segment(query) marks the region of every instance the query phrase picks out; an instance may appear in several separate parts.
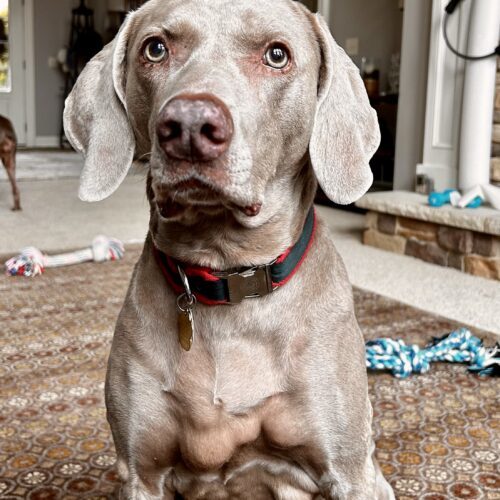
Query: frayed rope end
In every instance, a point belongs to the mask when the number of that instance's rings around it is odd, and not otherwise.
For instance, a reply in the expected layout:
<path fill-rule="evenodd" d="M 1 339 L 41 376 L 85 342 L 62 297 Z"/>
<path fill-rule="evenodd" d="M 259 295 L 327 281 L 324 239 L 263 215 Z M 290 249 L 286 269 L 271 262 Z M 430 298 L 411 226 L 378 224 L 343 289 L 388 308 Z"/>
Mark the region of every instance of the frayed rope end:
<path fill-rule="evenodd" d="M 29 247 L 22 250 L 20 255 L 12 258 L 5 263 L 6 274 L 10 276 L 17 276 L 34 277 L 42 274 L 45 269 L 45 258 L 41 251 L 34 247 Z"/>
<path fill-rule="evenodd" d="M 103 262 L 119 260 L 123 258 L 125 253 L 124 245 L 120 240 L 103 236 L 98 236 L 93 240 L 91 248 L 54 256 L 45 255 L 41 251 L 34 247 L 29 247 L 22 250 L 21 254 L 5 262 L 6 274 L 10 276 L 17 276 L 34 277 L 42 274 L 46 268 L 51 268 L 67 266 L 92 261 L 101 263 Z"/>

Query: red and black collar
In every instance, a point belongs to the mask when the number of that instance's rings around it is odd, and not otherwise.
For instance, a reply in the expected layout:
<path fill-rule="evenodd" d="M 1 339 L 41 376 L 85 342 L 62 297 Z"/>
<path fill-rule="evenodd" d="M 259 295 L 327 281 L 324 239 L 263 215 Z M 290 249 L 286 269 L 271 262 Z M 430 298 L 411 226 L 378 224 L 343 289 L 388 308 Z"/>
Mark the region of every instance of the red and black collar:
<path fill-rule="evenodd" d="M 219 272 L 203 267 L 191 266 L 177 261 L 161 252 L 153 246 L 155 257 L 168 283 L 177 294 L 183 294 L 185 290 L 178 268 L 181 267 L 188 279 L 191 290 L 198 301 L 206 305 L 212 305 L 237 304 L 248 298 L 258 298 L 269 294 L 287 283 L 297 271 L 306 257 L 313 242 L 316 228 L 316 214 L 312 207 L 307 217 L 302 234 L 296 244 L 270 264 L 226 272 Z"/>

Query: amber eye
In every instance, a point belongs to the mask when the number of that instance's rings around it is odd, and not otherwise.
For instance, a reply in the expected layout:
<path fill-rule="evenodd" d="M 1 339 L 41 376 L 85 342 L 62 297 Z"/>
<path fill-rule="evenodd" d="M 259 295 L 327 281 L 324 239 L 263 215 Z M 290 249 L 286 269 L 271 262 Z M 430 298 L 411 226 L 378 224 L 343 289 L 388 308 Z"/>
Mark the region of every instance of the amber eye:
<path fill-rule="evenodd" d="M 283 44 L 277 43 L 273 43 L 267 50 L 264 58 L 265 64 L 273 68 L 278 69 L 283 69 L 288 65 L 290 60 L 290 56 L 287 48 Z"/>
<path fill-rule="evenodd" d="M 155 63 L 159 63 L 164 61 L 168 56 L 168 50 L 164 43 L 161 39 L 156 38 L 150 40 L 146 45 L 144 49 L 144 57 L 150 62 Z"/>

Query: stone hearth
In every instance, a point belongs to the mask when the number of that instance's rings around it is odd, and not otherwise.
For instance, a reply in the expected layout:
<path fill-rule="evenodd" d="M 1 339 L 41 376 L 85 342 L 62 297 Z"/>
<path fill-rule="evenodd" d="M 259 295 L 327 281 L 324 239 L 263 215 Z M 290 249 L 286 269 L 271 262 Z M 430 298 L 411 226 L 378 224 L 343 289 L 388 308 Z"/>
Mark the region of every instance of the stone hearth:
<path fill-rule="evenodd" d="M 462 210 L 447 206 L 440 208 L 429 207 L 425 196 L 409 192 L 396 192 L 389 192 L 368 194 L 358 202 L 357 206 L 368 210 L 366 218 L 367 223 L 363 238 L 364 244 L 401 254 L 405 254 L 431 263 L 454 268 L 467 273 L 493 279 L 500 280 L 500 212 L 486 207 Z"/>
<path fill-rule="evenodd" d="M 492 183 L 500 184 L 500 58 L 498 58 L 496 81 L 496 89 L 494 109 L 494 120 L 492 144 L 491 178 Z"/>

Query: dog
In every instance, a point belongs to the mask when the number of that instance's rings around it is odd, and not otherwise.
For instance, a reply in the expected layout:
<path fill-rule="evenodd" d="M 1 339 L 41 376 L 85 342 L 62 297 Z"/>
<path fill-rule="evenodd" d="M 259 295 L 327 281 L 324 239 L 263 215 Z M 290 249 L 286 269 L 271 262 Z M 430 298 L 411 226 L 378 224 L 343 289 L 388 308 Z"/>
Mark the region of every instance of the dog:
<path fill-rule="evenodd" d="M 6 170 L 12 189 L 14 204 L 11 210 L 16 211 L 21 210 L 20 195 L 16 180 L 16 163 L 17 141 L 17 137 L 13 125 L 9 119 L 0 115 L 0 158 Z"/>
<path fill-rule="evenodd" d="M 375 459 L 363 338 L 355 318 L 351 284 L 326 226 L 312 210 L 317 182 L 334 202 L 348 204 L 364 194 L 373 181 L 368 162 L 381 140 L 376 115 L 371 108 L 358 69 L 334 41 L 324 20 L 293 0 L 151 0 L 129 15 L 116 38 L 87 65 L 67 100 L 64 118 L 67 138 L 86 157 L 79 193 L 82 200 L 98 201 L 114 193 L 135 161 L 147 161 L 147 191 L 151 215 L 148 235 L 117 322 L 108 364 L 105 390 L 107 414 L 117 452 L 117 469 L 122 480 L 121 499 L 234 499 L 355 499 L 378 500 L 395 498 Z"/>

